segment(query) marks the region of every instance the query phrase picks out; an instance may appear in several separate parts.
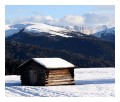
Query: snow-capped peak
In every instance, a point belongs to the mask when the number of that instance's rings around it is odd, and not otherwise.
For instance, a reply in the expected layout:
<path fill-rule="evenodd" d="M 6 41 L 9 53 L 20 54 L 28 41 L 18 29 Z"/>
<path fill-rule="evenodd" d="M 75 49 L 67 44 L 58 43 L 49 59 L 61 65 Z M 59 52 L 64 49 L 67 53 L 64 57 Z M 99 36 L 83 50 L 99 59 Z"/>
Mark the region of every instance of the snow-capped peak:
<path fill-rule="evenodd" d="M 84 34 L 87 34 L 88 35 L 96 33 L 107 29 L 107 26 L 105 25 L 90 25 L 92 26 L 84 25 L 73 25 L 75 26 L 69 25 L 63 25 L 59 27 L 61 27 L 67 29 L 71 31 L 80 32 Z"/>
<path fill-rule="evenodd" d="M 113 35 L 115 34 L 115 27 L 107 29 L 106 29 L 102 31 L 96 33 L 93 35 L 99 38 L 101 38 L 102 34 L 105 36 L 109 34 L 110 36 L 110 34 Z"/>
<path fill-rule="evenodd" d="M 64 37 L 72 37 L 70 36 L 69 36 L 65 33 L 69 32 L 69 30 L 59 27 L 51 26 L 46 24 L 40 23 L 35 23 L 28 22 L 19 24 L 11 25 L 6 25 L 5 28 L 6 37 L 7 37 L 19 32 L 20 30 L 24 29 L 24 32 L 28 32 L 37 33 L 43 32 L 51 34 L 51 36 L 56 36 L 56 35 Z"/>
<path fill-rule="evenodd" d="M 98 26 L 94 28 L 94 33 L 100 32 L 108 29 L 106 25 L 100 25 L 102 26 Z"/>
<path fill-rule="evenodd" d="M 21 23 L 21 24 L 7 25 L 5 25 L 5 36 L 7 37 L 19 32 L 21 30 L 25 28 L 26 27 L 32 25 L 29 23 Z"/>
<path fill-rule="evenodd" d="M 63 28 L 52 26 L 46 24 L 40 23 L 34 23 L 34 24 L 26 27 L 24 31 L 27 32 L 31 32 L 35 33 L 44 32 L 52 34 L 52 36 L 58 35 L 59 36 L 65 37 L 69 37 L 71 36 L 67 36 L 66 33 L 70 31 L 68 30 Z M 63 35 L 63 33 L 64 33 L 64 34 Z"/>

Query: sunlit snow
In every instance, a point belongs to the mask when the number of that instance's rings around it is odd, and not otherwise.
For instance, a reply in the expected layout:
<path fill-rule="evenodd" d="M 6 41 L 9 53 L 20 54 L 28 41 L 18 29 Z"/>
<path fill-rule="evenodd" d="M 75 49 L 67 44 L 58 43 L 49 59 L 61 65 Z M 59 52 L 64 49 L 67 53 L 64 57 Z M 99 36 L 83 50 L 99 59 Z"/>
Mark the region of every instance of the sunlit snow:
<path fill-rule="evenodd" d="M 113 68 L 78 68 L 79 69 L 75 69 L 75 85 L 69 85 L 51 86 L 22 86 L 20 80 L 20 76 L 13 75 L 9 76 L 5 76 L 5 95 L 8 97 L 43 97 L 114 97 L 115 95 L 115 69 Z"/>
<path fill-rule="evenodd" d="M 57 27 L 45 24 L 41 23 L 37 23 L 27 22 L 25 23 L 18 24 L 12 25 L 6 25 L 5 27 L 5 31 L 6 37 L 7 37 L 19 32 L 20 30 L 24 29 L 24 32 L 30 32 L 36 34 L 34 33 L 38 33 L 43 32 L 48 33 L 52 36 L 57 36 L 55 35 L 59 36 L 64 37 L 71 37 L 73 36 L 68 36 L 67 33 L 68 31 L 69 33 L 69 30 L 59 27 Z"/>

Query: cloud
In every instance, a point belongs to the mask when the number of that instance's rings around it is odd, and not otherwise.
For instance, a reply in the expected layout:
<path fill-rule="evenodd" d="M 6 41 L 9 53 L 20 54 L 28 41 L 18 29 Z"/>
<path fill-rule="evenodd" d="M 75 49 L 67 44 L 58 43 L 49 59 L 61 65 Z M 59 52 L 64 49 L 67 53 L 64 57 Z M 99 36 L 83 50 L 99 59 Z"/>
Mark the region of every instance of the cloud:
<path fill-rule="evenodd" d="M 115 24 L 115 19 L 114 15 L 108 14 L 100 14 L 92 13 L 88 13 L 83 15 L 85 19 L 85 22 L 84 23 L 89 25 L 93 25 L 91 24 L 96 25 L 101 25 L 114 26 L 115 25 L 114 22 Z"/>
<path fill-rule="evenodd" d="M 46 22 L 50 22 L 54 20 L 55 19 L 50 16 L 34 16 L 32 17 L 27 18 L 27 21 L 40 22 L 44 22 L 45 23 Z"/>
<path fill-rule="evenodd" d="M 59 19 L 54 18 L 51 16 L 46 16 L 38 15 L 30 17 L 24 18 L 16 18 L 12 20 L 8 20 L 7 19 L 6 24 L 8 23 L 11 24 L 9 23 L 13 24 L 17 23 L 30 22 L 44 23 L 48 24 L 57 25 L 73 25 L 71 26 L 76 25 L 85 25 L 89 26 L 94 25 L 101 25 L 114 26 L 115 24 L 115 19 L 114 15 L 110 14 L 100 14 L 92 13 L 88 13 L 81 16 L 82 15 L 67 15 Z"/>
<path fill-rule="evenodd" d="M 34 16 L 25 18 L 17 18 L 19 17 L 12 19 L 14 20 L 6 20 L 6 23 L 9 23 L 13 24 L 27 22 L 31 22 L 44 23 L 53 24 L 57 22 L 57 19 L 54 18 L 50 16 L 46 16 L 36 15 L 38 16 Z"/>
<path fill-rule="evenodd" d="M 19 17 L 9 20 L 6 20 L 5 23 L 8 24 L 14 24 L 19 23 L 26 22 L 26 19 L 22 18 L 17 18 Z"/>
<path fill-rule="evenodd" d="M 60 22 L 61 22 L 67 25 L 79 25 L 84 24 L 84 17 L 76 15 L 68 15 L 66 16 L 61 19 L 60 18 Z"/>

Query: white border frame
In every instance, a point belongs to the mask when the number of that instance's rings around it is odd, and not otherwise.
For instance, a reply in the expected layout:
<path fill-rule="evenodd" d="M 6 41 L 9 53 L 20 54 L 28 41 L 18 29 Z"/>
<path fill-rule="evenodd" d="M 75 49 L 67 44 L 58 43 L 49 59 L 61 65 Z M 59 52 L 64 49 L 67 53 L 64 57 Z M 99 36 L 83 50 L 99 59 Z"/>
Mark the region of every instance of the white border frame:
<path fill-rule="evenodd" d="M 120 20 L 119 22 L 120 16 L 120 0 L 77 0 L 73 1 L 67 0 L 40 0 L 42 1 L 34 0 L 19 0 L 21 1 L 15 0 L 0 0 L 0 55 L 1 53 L 0 60 L 0 101 L 3 102 L 26 102 L 37 102 L 41 101 L 52 102 L 58 101 L 63 102 L 67 101 L 72 102 L 76 101 L 85 102 L 90 102 L 88 101 L 95 102 L 120 102 L 119 98 L 120 96 L 120 82 L 119 78 L 120 68 L 120 34 Z M 53 98 L 45 97 L 47 98 L 41 97 L 9 97 L 5 97 L 5 25 L 5 5 L 113 5 L 117 6 L 115 8 L 115 48 L 116 46 L 115 53 L 115 68 L 116 72 L 115 77 L 116 77 L 115 82 L 115 97 L 79 97 L 73 98 L 75 97 L 67 98 L 68 97 L 60 98 Z"/>

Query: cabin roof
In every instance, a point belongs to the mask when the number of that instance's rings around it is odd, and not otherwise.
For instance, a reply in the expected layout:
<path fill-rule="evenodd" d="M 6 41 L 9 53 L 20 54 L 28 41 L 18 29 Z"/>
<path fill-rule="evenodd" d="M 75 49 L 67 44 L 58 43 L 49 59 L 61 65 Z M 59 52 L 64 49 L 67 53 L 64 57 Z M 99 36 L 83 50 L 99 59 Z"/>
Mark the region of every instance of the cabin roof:
<path fill-rule="evenodd" d="M 48 69 L 52 69 L 63 68 L 74 68 L 75 66 L 69 62 L 63 59 L 59 58 L 31 58 L 33 59 L 29 59 L 32 60 L 37 63 L 43 66 Z M 27 61 L 19 66 L 20 67 L 27 63 L 29 60 L 28 61 Z"/>
<path fill-rule="evenodd" d="M 34 61 L 38 63 L 47 68 L 61 68 L 72 67 L 76 67 L 74 65 L 67 61 L 63 59 L 59 58 L 32 58 Z"/>

